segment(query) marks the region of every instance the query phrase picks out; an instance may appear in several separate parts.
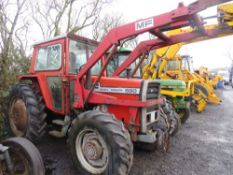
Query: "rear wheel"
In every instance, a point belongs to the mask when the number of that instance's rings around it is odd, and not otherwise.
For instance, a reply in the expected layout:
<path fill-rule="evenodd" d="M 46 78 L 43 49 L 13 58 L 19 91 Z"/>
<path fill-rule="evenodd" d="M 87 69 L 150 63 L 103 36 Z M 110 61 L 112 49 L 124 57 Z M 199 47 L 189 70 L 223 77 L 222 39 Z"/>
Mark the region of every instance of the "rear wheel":
<path fill-rule="evenodd" d="M 185 109 L 180 109 L 179 108 L 178 113 L 180 117 L 180 119 L 182 124 L 186 123 L 186 122 L 190 116 L 190 109 L 188 108 L 183 108 Z"/>
<path fill-rule="evenodd" d="M 103 113 L 99 111 L 88 111 L 79 115 L 78 118 L 73 121 L 68 136 L 68 145 L 74 162 L 80 174 L 87 175 L 92 174 L 97 175 L 98 174 L 124 175 L 129 174 L 133 161 L 133 146 L 130 137 L 129 133 L 124 127 L 123 123 L 116 119 L 112 115 L 107 113 Z"/>
<path fill-rule="evenodd" d="M 38 94 L 34 93 L 31 87 L 27 84 L 16 84 L 12 89 L 10 93 L 8 98 L 7 111 L 6 115 L 7 119 L 6 120 L 9 127 L 9 134 L 12 136 L 21 137 L 25 137 L 34 142 L 38 142 L 42 137 L 45 134 L 46 122 L 45 123 L 46 114 L 44 111 L 44 105 L 42 101 L 42 99 Z"/>
<path fill-rule="evenodd" d="M 2 144 L 9 147 L 9 153 L 11 161 L 13 165 L 13 174 L 16 175 L 43 175 L 45 174 L 45 170 L 42 158 L 37 148 L 29 141 L 23 138 L 12 138 L 5 140 Z M 0 161 L 0 174 L 11 174 L 8 171 L 7 165 L 5 161 Z"/>

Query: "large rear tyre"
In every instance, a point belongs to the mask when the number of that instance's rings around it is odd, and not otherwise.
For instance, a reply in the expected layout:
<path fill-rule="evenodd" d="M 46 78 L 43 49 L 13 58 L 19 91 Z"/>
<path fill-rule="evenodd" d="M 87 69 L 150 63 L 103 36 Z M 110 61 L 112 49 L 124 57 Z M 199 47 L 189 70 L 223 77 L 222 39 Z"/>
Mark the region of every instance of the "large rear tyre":
<path fill-rule="evenodd" d="M 26 139 L 22 138 L 11 138 L 6 140 L 5 139 L 2 144 L 9 147 L 9 153 L 13 166 L 13 174 L 16 175 L 45 175 L 45 170 L 42 158 L 38 150 L 31 142 Z M 0 161 L 0 174 L 6 175 L 10 174 L 7 169 L 7 166 L 5 161 Z"/>
<path fill-rule="evenodd" d="M 129 132 L 125 129 L 123 123 L 110 114 L 97 111 L 88 111 L 79 115 L 78 118 L 73 121 L 70 129 L 68 135 L 68 144 L 71 154 L 74 163 L 78 170 L 80 174 L 85 175 L 97 174 L 112 175 L 125 175 L 129 174 L 133 161 L 133 145 L 131 141 Z"/>
<path fill-rule="evenodd" d="M 186 122 L 190 116 L 190 109 L 188 108 L 183 108 L 185 109 L 180 109 L 179 108 L 178 113 L 180 117 L 180 119 L 182 124 L 186 123 Z"/>
<path fill-rule="evenodd" d="M 47 124 L 45 120 L 46 118 L 46 114 L 44 111 L 45 106 L 44 105 L 42 99 L 37 92 L 34 93 L 31 87 L 27 84 L 16 84 L 12 89 L 8 97 L 7 109 L 6 116 L 6 121 L 8 126 L 9 126 L 8 130 L 10 136 L 21 137 L 25 137 L 32 141 L 33 142 L 37 142 L 42 138 L 45 133 L 46 126 Z"/>

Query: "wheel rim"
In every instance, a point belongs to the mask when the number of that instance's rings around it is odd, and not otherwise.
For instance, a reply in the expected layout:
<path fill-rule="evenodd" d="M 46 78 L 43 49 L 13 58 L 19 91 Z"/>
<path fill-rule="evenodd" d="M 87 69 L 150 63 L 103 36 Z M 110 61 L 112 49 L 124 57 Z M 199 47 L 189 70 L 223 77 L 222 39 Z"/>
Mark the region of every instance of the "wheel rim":
<path fill-rule="evenodd" d="M 10 156 L 13 166 L 13 174 L 16 175 L 29 175 L 30 173 L 30 166 L 28 160 L 24 157 L 26 156 L 21 155 L 17 150 L 12 150 L 12 148 L 10 152 Z M 8 172 L 6 163 L 3 160 L 1 163 L 0 161 L 0 166 L 1 170 L 0 172 L 3 174 L 9 174 L 9 172 Z"/>
<path fill-rule="evenodd" d="M 85 169 L 89 172 L 93 174 L 100 174 L 104 172 L 108 164 L 109 159 L 108 156 L 109 156 L 108 151 L 107 145 L 105 141 L 98 131 L 95 130 L 90 128 L 85 128 L 77 135 L 75 143 L 76 154 L 79 160 L 79 161 Z"/>
<path fill-rule="evenodd" d="M 184 118 L 185 114 L 185 110 L 180 110 L 179 112 L 179 116 L 181 120 Z"/>
<path fill-rule="evenodd" d="M 11 129 L 14 135 L 19 137 L 24 136 L 25 132 L 26 132 L 27 124 L 27 119 L 28 121 L 27 115 L 27 111 L 25 102 L 20 98 L 17 98 L 12 101 L 9 112 L 9 121 Z"/>

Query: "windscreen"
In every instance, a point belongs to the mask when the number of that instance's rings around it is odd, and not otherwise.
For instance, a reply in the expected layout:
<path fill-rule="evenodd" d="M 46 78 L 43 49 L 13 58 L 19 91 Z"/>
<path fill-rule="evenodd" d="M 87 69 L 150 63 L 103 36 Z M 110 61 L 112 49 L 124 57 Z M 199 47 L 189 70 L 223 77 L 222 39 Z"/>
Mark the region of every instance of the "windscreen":
<path fill-rule="evenodd" d="M 192 58 L 188 57 L 182 57 L 182 70 L 184 70 L 185 69 L 191 71 L 189 72 L 194 72 L 193 63 L 193 62 Z"/>
<path fill-rule="evenodd" d="M 71 39 L 69 43 L 69 73 L 72 74 L 78 73 L 87 62 L 88 58 L 93 54 L 95 49 L 96 49 L 96 46 L 90 45 L 74 40 Z M 101 68 L 101 62 L 99 61 L 92 67 L 91 72 L 93 75 L 97 75 L 99 72 Z"/>
<path fill-rule="evenodd" d="M 177 60 L 170 60 L 167 62 L 166 69 L 165 67 L 166 71 L 174 71 L 179 70 L 180 66 L 180 62 Z"/>
<path fill-rule="evenodd" d="M 107 67 L 107 72 L 108 76 L 112 76 L 115 71 L 127 58 L 129 54 L 127 53 L 118 53 L 114 55 Z M 136 61 L 130 65 L 129 69 L 132 71 L 133 71 L 135 67 L 138 62 L 138 60 Z M 120 77 L 127 77 L 127 73 L 126 70 L 124 71 L 120 74 Z M 140 70 L 138 69 L 135 75 L 135 77 L 140 77 Z"/>

